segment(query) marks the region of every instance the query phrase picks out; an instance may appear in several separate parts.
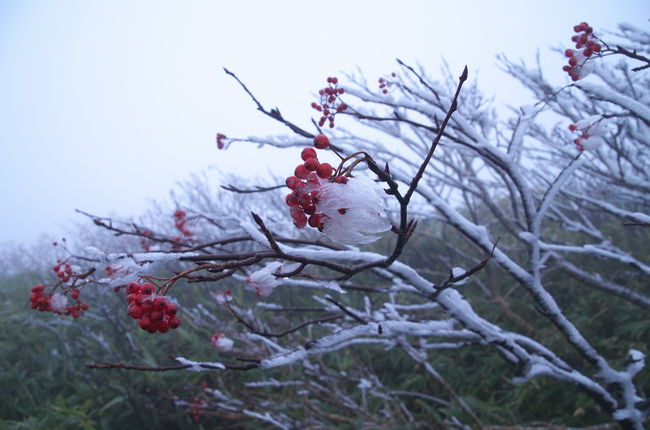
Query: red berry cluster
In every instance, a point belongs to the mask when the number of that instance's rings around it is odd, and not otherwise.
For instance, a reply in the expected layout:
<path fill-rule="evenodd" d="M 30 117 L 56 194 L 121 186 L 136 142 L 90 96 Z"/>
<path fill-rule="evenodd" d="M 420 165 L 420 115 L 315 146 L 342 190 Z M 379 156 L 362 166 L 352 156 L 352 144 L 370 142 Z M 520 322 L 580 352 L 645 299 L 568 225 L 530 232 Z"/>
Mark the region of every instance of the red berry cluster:
<path fill-rule="evenodd" d="M 79 292 L 77 289 L 72 289 L 70 297 L 78 302 L 76 304 L 63 307 L 56 306 L 52 301 L 57 299 L 53 292 L 46 293 L 44 284 L 38 284 L 31 288 L 30 299 L 31 308 L 43 312 L 51 312 L 59 314 L 70 315 L 75 319 L 80 317 L 82 311 L 86 311 L 89 307 L 89 305 L 78 300 Z M 57 295 L 65 300 L 62 295 Z"/>
<path fill-rule="evenodd" d="M 602 47 L 593 35 L 593 29 L 586 22 L 582 22 L 573 28 L 576 35 L 572 36 L 572 41 L 575 42 L 575 49 L 565 49 L 565 56 L 569 58 L 569 64 L 564 66 L 563 70 L 568 73 L 572 80 L 576 81 L 585 76 L 579 72 L 588 59 L 593 55 L 600 52 Z"/>
<path fill-rule="evenodd" d="M 343 183 L 347 183 L 347 176 L 334 177 L 334 168 L 328 163 L 319 163 L 316 152 L 313 148 L 305 148 L 300 155 L 304 163 L 297 166 L 293 176 L 288 177 L 285 182 L 287 186 L 292 192 L 286 196 L 285 203 L 290 207 L 290 214 L 293 219 L 294 225 L 300 229 L 305 228 L 307 224 L 322 231 L 325 214 L 316 213 L 321 179 Z M 314 139 L 314 146 L 319 149 L 325 149 L 330 146 L 329 139 L 324 135 L 317 135 Z"/>
<path fill-rule="evenodd" d="M 223 134 L 221 133 L 217 133 L 216 138 L 216 140 L 217 148 L 220 149 L 220 150 L 225 148 L 224 139 L 228 138 Z"/>
<path fill-rule="evenodd" d="M 185 236 L 191 236 L 192 232 L 187 228 L 186 223 L 186 212 L 182 210 L 178 209 L 173 214 L 175 221 L 175 225 L 178 230 Z"/>
<path fill-rule="evenodd" d="M 390 87 L 395 83 L 390 80 L 382 77 L 381 76 L 378 80 L 379 86 L 383 94 L 387 94 L 389 90 Z M 395 78 L 397 76 L 395 72 L 391 73 L 391 78 Z"/>
<path fill-rule="evenodd" d="M 588 135 L 584 131 L 581 136 L 573 141 L 574 145 L 575 144 L 579 151 L 584 151 L 584 144 L 583 146 L 582 140 L 588 137 Z M 574 132 L 577 131 L 577 125 L 575 124 L 570 124 L 568 127 L 570 131 Z"/>
<path fill-rule="evenodd" d="M 193 401 L 191 409 L 192 413 L 192 417 L 194 421 L 199 421 L 201 418 L 201 409 L 206 407 L 207 403 L 204 399 L 202 399 L 199 397 L 195 397 Z"/>
<path fill-rule="evenodd" d="M 195 396 L 191 408 L 192 416 L 195 421 L 199 421 L 201 417 L 201 409 L 207 406 L 206 400 L 200 397 L 202 393 L 207 387 L 207 383 L 203 382 L 200 386 L 200 391 L 199 395 Z"/>
<path fill-rule="evenodd" d="M 319 90 L 320 99 L 320 103 L 313 102 L 311 105 L 312 108 L 322 113 L 322 115 L 318 123 L 321 128 L 328 120 L 330 128 L 334 127 L 334 118 L 336 114 L 344 111 L 349 107 L 340 99 L 340 95 L 344 93 L 344 89 L 338 87 L 338 79 L 335 77 L 328 77 L 327 79 L 328 87 Z"/>
<path fill-rule="evenodd" d="M 181 323 L 176 314 L 178 310 L 177 306 L 173 303 L 169 302 L 167 297 L 163 296 L 154 296 L 154 286 L 149 283 L 139 284 L 135 281 L 128 284 L 126 291 L 126 298 L 128 303 L 127 312 L 131 318 L 139 320 L 139 325 L 142 329 L 151 333 L 159 332 L 164 333 L 171 329 L 176 329 Z"/>
<path fill-rule="evenodd" d="M 74 274 L 71 266 L 67 263 L 58 263 L 52 267 L 53 271 L 56 272 L 57 277 L 61 279 L 62 282 L 68 282 Z"/>

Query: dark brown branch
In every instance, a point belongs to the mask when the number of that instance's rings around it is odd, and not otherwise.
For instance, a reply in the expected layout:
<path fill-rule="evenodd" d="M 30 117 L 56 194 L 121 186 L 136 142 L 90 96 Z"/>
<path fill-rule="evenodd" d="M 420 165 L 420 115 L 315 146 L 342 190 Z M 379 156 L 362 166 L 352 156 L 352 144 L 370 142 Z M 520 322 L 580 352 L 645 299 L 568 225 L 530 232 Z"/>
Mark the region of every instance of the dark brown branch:
<path fill-rule="evenodd" d="M 253 218 L 256 223 L 260 228 L 267 239 L 271 247 L 276 253 L 281 258 L 284 254 L 280 248 L 272 234 L 268 229 L 264 223 L 260 216 L 253 212 L 250 212 Z"/>
<path fill-rule="evenodd" d="M 295 133 L 307 138 L 313 139 L 314 135 L 306 131 L 294 124 L 289 121 L 285 120 L 282 116 L 280 112 L 277 108 L 272 109 L 271 111 L 267 111 L 246 86 L 234 73 L 225 68 L 224 69 L 225 72 L 236 80 L 257 106 L 258 110 L 270 117 L 282 123 L 291 129 Z"/>
<path fill-rule="evenodd" d="M 255 186 L 254 189 L 244 189 L 236 187 L 231 184 L 223 185 L 220 187 L 228 191 L 240 193 L 244 194 L 247 193 L 251 193 L 266 192 L 278 189 L 285 187 L 285 184 L 280 185 L 264 187 L 260 186 Z"/>
<path fill-rule="evenodd" d="M 497 246 L 501 238 L 497 238 L 489 254 L 482 260 L 477 264 L 465 272 L 457 276 L 453 276 L 453 273 L 451 273 L 448 279 L 443 283 L 439 286 L 435 286 L 434 298 L 441 292 L 455 283 L 459 282 L 465 279 L 484 268 L 492 257 Z"/>
<path fill-rule="evenodd" d="M 421 75 L 416 72 L 412 67 L 408 65 L 398 58 L 398 59 L 395 60 L 403 67 L 404 67 L 416 76 L 421 84 L 428 89 L 435 96 L 439 103 L 441 100 L 436 90 L 431 87 L 424 79 Z"/>
<path fill-rule="evenodd" d="M 326 300 L 330 302 L 336 306 L 348 315 L 357 321 L 365 325 L 369 323 L 363 319 L 332 298 L 330 297 L 325 297 Z"/>
<path fill-rule="evenodd" d="M 279 338 L 290 334 L 310 325 L 317 324 L 338 319 L 343 317 L 343 314 L 336 314 L 327 316 L 317 319 L 307 321 L 302 323 L 297 326 L 290 328 L 278 333 L 271 333 L 267 331 L 261 331 L 255 328 L 252 324 L 248 322 L 233 309 L 229 302 L 226 302 L 226 307 L 235 318 L 239 322 L 245 326 L 251 333 L 266 337 L 274 337 Z"/>
<path fill-rule="evenodd" d="M 617 46 L 617 50 L 614 51 L 614 53 L 618 53 L 633 59 L 646 63 L 645 65 L 633 68 L 632 71 L 637 72 L 645 69 L 650 68 L 650 59 L 642 55 L 636 53 L 636 51 L 631 51 L 624 48 L 620 46 Z"/>
<path fill-rule="evenodd" d="M 105 362 L 100 364 L 90 363 L 86 364 L 86 367 L 92 369 L 122 369 L 142 371 L 153 372 L 162 372 L 178 370 L 183 370 L 197 365 L 202 368 L 210 370 L 224 370 L 219 366 L 211 365 L 207 363 L 200 363 L 193 365 L 187 364 L 167 366 L 145 366 L 129 364 L 118 362 Z M 239 370 L 243 371 L 253 369 L 259 367 L 259 362 L 256 362 L 245 365 L 222 364 L 226 369 L 233 370 Z"/>

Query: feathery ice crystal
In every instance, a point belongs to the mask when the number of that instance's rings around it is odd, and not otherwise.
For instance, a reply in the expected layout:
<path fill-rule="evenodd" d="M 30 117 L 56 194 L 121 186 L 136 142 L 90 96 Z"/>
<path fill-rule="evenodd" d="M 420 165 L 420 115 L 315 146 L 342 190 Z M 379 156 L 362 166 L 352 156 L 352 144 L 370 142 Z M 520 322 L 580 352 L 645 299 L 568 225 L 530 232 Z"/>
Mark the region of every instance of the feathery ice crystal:
<path fill-rule="evenodd" d="M 301 157 L 305 162 L 296 167 L 294 174 L 286 179 L 286 186 L 293 191 L 285 197 L 285 201 L 288 206 L 295 225 L 301 229 L 309 225 L 324 233 L 334 241 L 343 244 L 353 244 L 370 243 L 379 238 L 370 234 L 388 231 L 392 227 L 384 216 L 384 203 L 383 190 L 368 177 L 339 175 L 328 163 L 320 163 L 314 148 L 307 148 L 302 151 Z M 324 149 L 330 147 L 329 139 L 324 135 L 319 135 L 314 138 L 315 148 Z"/>
<path fill-rule="evenodd" d="M 378 237 L 366 233 L 381 233 L 390 229 L 392 225 L 383 217 L 384 207 L 383 191 L 374 181 L 367 177 L 360 177 L 349 178 L 348 183 L 327 182 L 321 185 L 317 209 L 319 213 L 323 214 L 323 232 L 334 241 L 343 244 L 354 244 L 369 243 L 375 241 Z"/>

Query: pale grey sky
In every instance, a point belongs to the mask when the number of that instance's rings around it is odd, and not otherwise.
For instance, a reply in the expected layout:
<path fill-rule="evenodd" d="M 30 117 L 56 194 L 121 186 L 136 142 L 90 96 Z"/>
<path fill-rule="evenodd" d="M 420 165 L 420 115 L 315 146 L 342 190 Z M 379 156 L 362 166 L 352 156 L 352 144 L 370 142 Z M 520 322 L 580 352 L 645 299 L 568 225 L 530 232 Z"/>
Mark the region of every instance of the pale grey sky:
<path fill-rule="evenodd" d="M 466 63 L 486 93 L 495 95 L 498 102 L 518 104 L 528 101 L 520 87 L 499 71 L 494 58 L 497 53 L 532 61 L 538 48 L 550 76 L 560 85 L 565 79 L 560 69 L 565 60 L 549 48 L 568 45 L 573 25 L 585 19 L 597 29 L 613 30 L 620 21 L 647 27 L 650 10 L 648 0 L 606 1 L 400 1 L 304 1 L 88 1 L 80 0 L 44 1 L 2 0 L 0 6 L 0 241 L 30 242 L 43 233 L 59 236 L 68 220 L 78 220 L 75 207 L 97 214 L 139 215 L 151 199 L 164 199 L 175 183 L 214 164 L 225 171 L 243 172 L 253 153 L 255 164 L 248 172 L 263 173 L 273 156 L 246 146 L 218 152 L 213 141 L 217 131 L 234 136 L 280 134 L 286 130 L 257 113 L 248 98 L 221 69 L 225 66 L 237 73 L 267 106 L 278 106 L 285 115 L 306 126 L 313 112 L 308 106 L 326 77 L 361 68 L 371 80 L 396 69 L 394 58 L 421 63 L 437 74 L 443 57 L 458 72 Z"/>

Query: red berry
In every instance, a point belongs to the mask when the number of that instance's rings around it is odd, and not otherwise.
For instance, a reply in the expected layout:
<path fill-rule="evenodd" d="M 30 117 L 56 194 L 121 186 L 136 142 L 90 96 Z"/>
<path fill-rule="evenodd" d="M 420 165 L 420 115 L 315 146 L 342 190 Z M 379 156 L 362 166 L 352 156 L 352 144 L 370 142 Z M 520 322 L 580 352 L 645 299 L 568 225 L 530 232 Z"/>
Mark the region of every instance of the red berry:
<path fill-rule="evenodd" d="M 319 224 L 320 226 L 322 215 L 320 214 L 315 214 L 310 216 L 308 222 L 311 227 L 318 228 Z"/>
<path fill-rule="evenodd" d="M 329 178 L 332 174 L 333 170 L 332 166 L 328 163 L 322 163 L 317 167 L 316 172 L 318 176 L 319 177 L 325 179 Z"/>
<path fill-rule="evenodd" d="M 166 313 L 169 315 L 174 315 L 177 313 L 178 309 L 175 303 L 168 303 L 166 309 Z"/>
<path fill-rule="evenodd" d="M 575 124 L 570 124 L 568 127 L 570 131 L 575 131 L 577 129 L 577 125 Z"/>
<path fill-rule="evenodd" d="M 147 312 L 151 311 L 153 303 L 153 300 L 150 298 L 146 298 L 136 301 L 136 303 L 140 305 L 142 307 L 143 311 Z"/>
<path fill-rule="evenodd" d="M 168 320 L 164 320 L 159 323 L 158 330 L 159 331 L 162 333 L 164 333 L 168 331 L 170 327 L 169 328 L 169 324 Z"/>
<path fill-rule="evenodd" d="M 305 161 L 310 158 L 317 158 L 317 154 L 315 150 L 312 148 L 306 148 L 302 150 L 301 155 L 302 160 Z"/>
<path fill-rule="evenodd" d="M 144 313 L 143 309 L 139 306 L 132 304 L 127 308 L 127 312 L 130 317 L 134 319 L 140 319 L 143 317 Z"/>
<path fill-rule="evenodd" d="M 290 212 L 291 217 L 293 218 L 293 222 L 296 227 L 300 229 L 304 228 L 306 226 L 307 222 L 307 218 L 303 210 L 297 207 L 291 207 Z"/>
<path fill-rule="evenodd" d="M 291 207 L 293 206 L 297 206 L 299 202 L 299 199 L 296 193 L 295 192 L 291 192 L 293 193 L 287 195 L 285 198 L 285 203 L 288 204 L 286 205 Z"/>
<path fill-rule="evenodd" d="M 566 49 L 565 52 L 565 56 L 570 58 L 571 57 L 574 55 L 574 51 L 571 49 Z"/>
<path fill-rule="evenodd" d="M 294 172 L 295 176 L 300 179 L 306 179 L 309 174 L 309 172 L 306 167 L 302 164 L 297 166 Z"/>
<path fill-rule="evenodd" d="M 71 293 L 71 298 L 76 300 L 77 299 L 79 295 L 79 291 L 77 290 L 73 290 Z"/>
<path fill-rule="evenodd" d="M 305 159 L 304 167 L 309 171 L 314 171 L 318 168 L 319 164 L 318 160 L 315 158 L 310 158 L 306 160 Z"/>
<path fill-rule="evenodd" d="M 315 136 L 313 142 L 314 146 L 319 149 L 325 149 L 329 147 L 330 146 L 330 142 L 327 136 L 326 136 L 322 134 Z M 324 124 L 324 119 L 323 122 Z"/>
<path fill-rule="evenodd" d="M 304 207 L 303 208 L 304 211 L 306 215 L 311 215 L 315 214 L 316 210 L 316 206 L 312 204 L 313 205 L 308 205 Z"/>
<path fill-rule="evenodd" d="M 139 284 L 135 282 L 130 282 L 128 285 L 126 290 L 127 294 L 135 294 L 140 292 L 140 284 Z"/>
<path fill-rule="evenodd" d="M 153 294 L 154 290 L 154 288 L 152 284 L 146 283 L 144 284 L 142 284 L 141 289 L 142 294 L 145 295 L 149 295 Z"/>
<path fill-rule="evenodd" d="M 290 176 L 292 177 L 288 177 L 285 182 L 288 188 L 294 190 L 300 184 L 301 180 L 295 176 Z"/>
<path fill-rule="evenodd" d="M 163 313 L 159 311 L 155 310 L 151 312 L 150 311 L 149 318 L 152 322 L 158 322 L 162 321 L 163 317 Z"/>
<path fill-rule="evenodd" d="M 177 316 L 173 316 L 169 318 L 168 322 L 169 328 L 174 329 L 175 329 L 180 326 L 181 323 Z"/>
<path fill-rule="evenodd" d="M 167 299 L 164 297 L 155 297 L 153 301 L 153 308 L 156 310 L 162 311 L 166 309 L 167 303 Z"/>
<path fill-rule="evenodd" d="M 345 184 L 347 184 L 348 180 L 349 179 L 345 176 L 338 176 L 335 180 L 336 183 Z"/>

